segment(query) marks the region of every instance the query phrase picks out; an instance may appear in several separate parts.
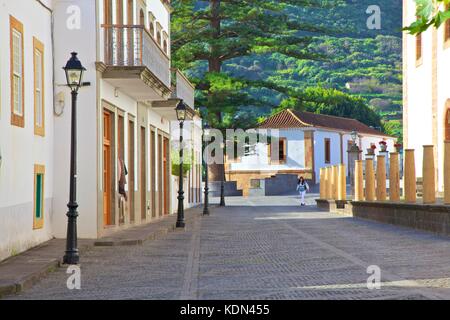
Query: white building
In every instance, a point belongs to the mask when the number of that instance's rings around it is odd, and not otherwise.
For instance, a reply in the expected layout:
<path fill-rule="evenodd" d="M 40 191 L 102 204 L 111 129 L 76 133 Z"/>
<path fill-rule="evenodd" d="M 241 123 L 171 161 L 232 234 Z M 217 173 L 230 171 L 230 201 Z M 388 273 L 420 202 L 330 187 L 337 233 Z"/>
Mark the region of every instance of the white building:
<path fill-rule="evenodd" d="M 50 1 L 22 0 L 16 1 L 0 0 L 0 103 L 0 259 L 25 250 L 53 237 L 64 238 L 66 233 L 69 186 L 71 98 L 62 67 L 70 57 L 70 52 L 75 51 L 86 69 L 83 86 L 78 95 L 78 116 L 77 201 L 79 205 L 78 234 L 80 238 L 97 238 L 131 226 L 156 220 L 176 211 L 176 178 L 171 175 L 171 131 L 178 126 L 174 109 L 179 100 L 183 99 L 189 108 L 189 119 L 194 120 L 194 125 L 189 127 L 196 164 L 190 172 L 186 183 L 186 208 L 201 202 L 201 128 L 199 115 L 194 111 L 194 88 L 179 70 L 170 69 L 170 2 L 166 0 L 92 0 Z M 119 159 L 123 160 L 128 172 L 126 189 L 128 201 L 119 207 L 118 179 Z"/>
<path fill-rule="evenodd" d="M 422 177 L 422 170 L 423 145 L 434 145 L 435 157 L 436 176 L 438 181 L 437 186 L 439 191 L 443 191 L 443 180 L 444 140 L 450 140 L 450 90 L 449 86 L 450 80 L 450 21 L 447 21 L 438 29 L 432 27 L 422 34 L 415 36 L 404 33 L 403 40 L 404 97 L 403 108 L 404 122 L 404 143 L 406 148 L 415 149 L 416 176 Z M 416 20 L 416 3 L 412 0 L 404 0 L 403 12 L 404 14 L 403 22 L 406 27 Z"/>
<path fill-rule="evenodd" d="M 237 188 L 243 190 L 244 197 L 249 194 L 251 180 L 268 178 L 277 174 L 290 174 L 301 175 L 314 183 L 319 182 L 320 168 L 331 165 L 342 164 L 348 165 L 348 146 L 352 143 L 351 132 L 356 131 L 359 137 L 357 142 L 359 149 L 365 152 L 373 144 L 380 150 L 379 142 L 384 140 L 387 144 L 387 150 L 393 151 L 396 139 L 353 119 L 297 111 L 286 109 L 272 116 L 262 123 L 259 128 L 268 130 L 268 135 L 278 136 L 278 147 L 272 143 L 258 143 L 254 153 L 235 159 L 227 159 L 226 172 L 227 181 L 237 181 Z"/>

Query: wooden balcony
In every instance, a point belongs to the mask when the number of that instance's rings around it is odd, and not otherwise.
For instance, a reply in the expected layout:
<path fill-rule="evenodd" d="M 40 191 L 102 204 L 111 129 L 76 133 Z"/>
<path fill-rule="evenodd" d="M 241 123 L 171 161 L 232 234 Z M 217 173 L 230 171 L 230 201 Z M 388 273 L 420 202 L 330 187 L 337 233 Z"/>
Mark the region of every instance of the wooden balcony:
<path fill-rule="evenodd" d="M 194 108 L 195 101 L 194 97 L 195 93 L 195 87 L 180 70 L 172 68 L 172 98 L 178 98 L 183 100 L 189 107 Z"/>
<path fill-rule="evenodd" d="M 137 25 L 126 26 L 116 25 L 102 25 L 102 31 L 104 47 L 102 61 L 97 63 L 97 69 L 102 72 L 103 78 L 115 87 L 117 87 L 132 97 L 140 101 L 150 101 L 170 98 L 171 92 L 171 78 L 170 59 L 163 51 L 143 26 Z"/>

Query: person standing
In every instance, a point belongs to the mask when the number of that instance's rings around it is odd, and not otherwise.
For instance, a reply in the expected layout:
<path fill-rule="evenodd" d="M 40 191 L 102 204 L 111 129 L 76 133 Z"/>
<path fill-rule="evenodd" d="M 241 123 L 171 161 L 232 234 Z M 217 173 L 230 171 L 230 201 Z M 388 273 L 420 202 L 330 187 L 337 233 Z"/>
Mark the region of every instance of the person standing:
<path fill-rule="evenodd" d="M 302 177 L 300 177 L 298 181 L 297 187 L 297 191 L 299 192 L 301 199 L 301 206 L 305 206 L 305 195 L 308 190 L 309 192 L 309 186 L 305 179 Z"/>

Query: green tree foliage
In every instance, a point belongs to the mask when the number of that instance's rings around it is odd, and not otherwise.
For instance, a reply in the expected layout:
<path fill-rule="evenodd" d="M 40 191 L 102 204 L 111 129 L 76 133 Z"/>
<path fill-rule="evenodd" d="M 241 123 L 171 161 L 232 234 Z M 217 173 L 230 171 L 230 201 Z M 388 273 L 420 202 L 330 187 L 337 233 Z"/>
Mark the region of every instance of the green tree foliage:
<path fill-rule="evenodd" d="M 418 20 L 413 23 L 409 26 L 405 28 L 409 33 L 414 34 L 418 34 L 425 31 L 432 26 L 438 28 L 448 19 L 450 19 L 450 0 L 415 0 L 417 5 L 416 16 L 419 17 Z"/>
<path fill-rule="evenodd" d="M 274 113 L 287 108 L 291 108 L 302 111 L 307 111 L 316 113 L 356 119 L 370 126 L 377 128 L 382 128 L 382 125 L 380 117 L 371 107 L 367 106 L 365 99 L 358 97 L 348 95 L 335 89 L 313 88 L 307 88 L 300 97 L 291 97 L 283 101 L 280 107 L 274 110 Z"/>
<path fill-rule="evenodd" d="M 323 59 L 322 55 L 310 49 L 314 34 L 324 34 L 326 29 L 304 20 L 291 9 L 330 7 L 331 3 L 338 4 L 342 1 L 314 0 L 211 0 L 207 1 L 189 0 L 176 0 L 171 3 L 175 9 L 172 18 L 172 39 L 173 59 L 175 66 L 184 70 L 197 70 L 189 75 L 198 88 L 196 97 L 198 104 L 207 108 L 207 119 L 213 127 L 220 128 L 229 127 L 233 122 L 234 114 L 244 107 L 267 105 L 267 100 L 252 94 L 254 89 L 269 88 L 270 93 L 274 91 L 270 81 L 262 81 L 252 82 L 252 78 L 242 78 L 224 70 L 226 64 L 237 58 L 252 56 L 253 58 L 276 53 L 297 59 Z"/>

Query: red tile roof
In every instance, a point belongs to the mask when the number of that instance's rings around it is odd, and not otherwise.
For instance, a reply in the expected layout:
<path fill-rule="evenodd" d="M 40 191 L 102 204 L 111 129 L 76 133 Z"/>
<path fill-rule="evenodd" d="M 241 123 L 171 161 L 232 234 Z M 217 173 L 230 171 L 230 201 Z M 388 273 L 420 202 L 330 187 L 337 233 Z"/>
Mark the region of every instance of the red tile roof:
<path fill-rule="evenodd" d="M 308 112 L 304 112 L 286 109 L 266 119 L 258 128 L 274 129 L 311 127 L 315 127 L 348 132 L 355 130 L 359 133 L 363 133 L 380 136 L 389 136 L 382 132 L 368 126 L 355 119 L 319 114 Z"/>

